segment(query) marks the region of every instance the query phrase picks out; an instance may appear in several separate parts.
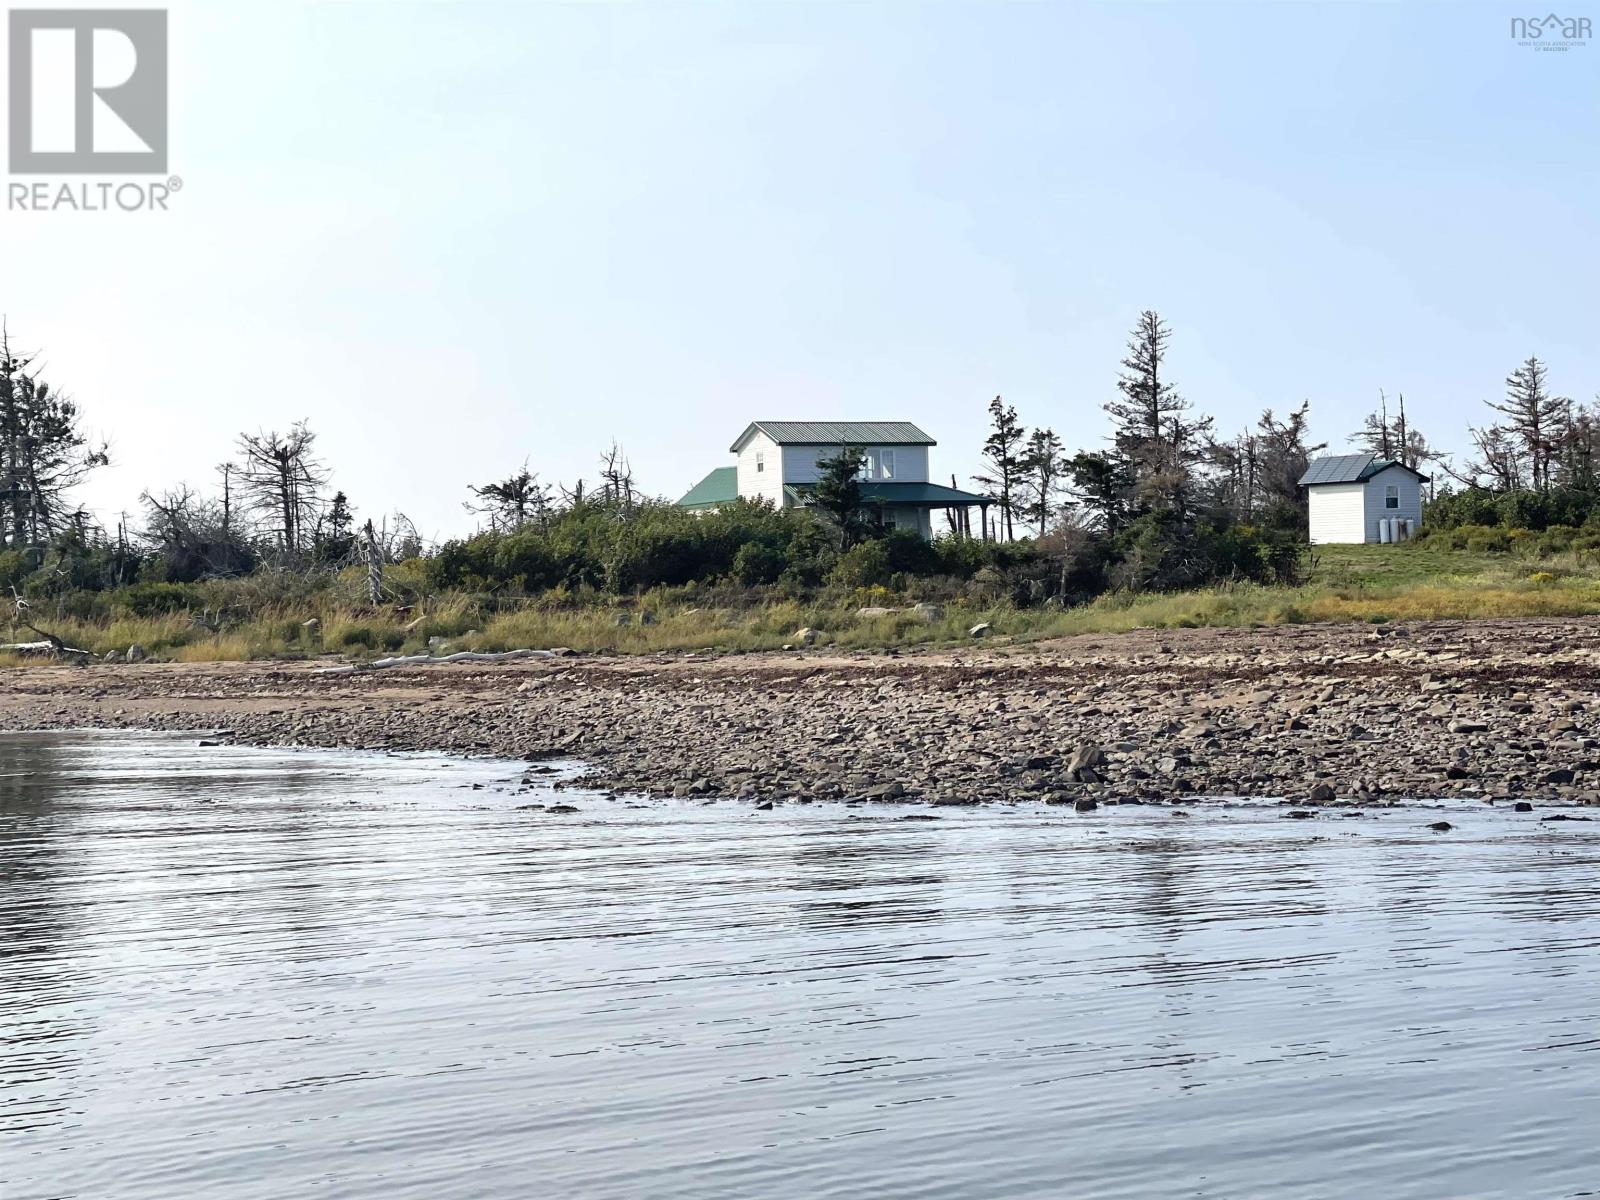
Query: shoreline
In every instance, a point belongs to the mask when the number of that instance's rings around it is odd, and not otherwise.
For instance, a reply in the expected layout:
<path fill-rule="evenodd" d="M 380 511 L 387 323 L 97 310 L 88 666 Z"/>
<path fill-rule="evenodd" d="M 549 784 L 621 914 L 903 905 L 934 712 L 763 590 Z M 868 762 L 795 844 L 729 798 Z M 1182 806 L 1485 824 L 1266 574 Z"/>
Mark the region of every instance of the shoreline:
<path fill-rule="evenodd" d="M 24 666 L 0 672 L 0 730 L 69 728 L 228 729 L 239 743 L 437 751 L 532 761 L 575 758 L 590 766 L 568 786 L 652 795 L 756 800 L 885 800 L 953 804 L 1008 801 L 1194 803 L 1209 797 L 1265 798 L 1301 805 L 1452 799 L 1600 804 L 1600 623 L 1567 618 L 1137 631 L 1018 645 L 977 644 L 960 650 L 584 656 L 315 675 L 326 662 Z"/>

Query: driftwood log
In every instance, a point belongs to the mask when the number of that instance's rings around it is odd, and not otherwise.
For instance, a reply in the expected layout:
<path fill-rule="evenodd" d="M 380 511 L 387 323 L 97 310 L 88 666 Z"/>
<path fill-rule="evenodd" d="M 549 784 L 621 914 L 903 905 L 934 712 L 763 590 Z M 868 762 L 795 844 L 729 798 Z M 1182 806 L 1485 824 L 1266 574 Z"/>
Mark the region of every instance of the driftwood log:
<path fill-rule="evenodd" d="M 556 652 L 552 650 L 519 649 L 496 653 L 464 651 L 442 656 L 433 656 L 425 654 L 393 657 L 375 660 L 369 663 L 345 665 L 318 669 L 312 674 L 327 675 L 364 673 L 393 667 L 414 666 L 427 666 L 466 662 L 487 662 L 504 661 L 535 657 L 556 657 Z"/>
<path fill-rule="evenodd" d="M 72 655 L 92 657 L 92 652 L 78 648 L 69 647 L 56 638 L 34 642 L 0 644 L 0 652 L 10 652 L 27 655 Z"/>

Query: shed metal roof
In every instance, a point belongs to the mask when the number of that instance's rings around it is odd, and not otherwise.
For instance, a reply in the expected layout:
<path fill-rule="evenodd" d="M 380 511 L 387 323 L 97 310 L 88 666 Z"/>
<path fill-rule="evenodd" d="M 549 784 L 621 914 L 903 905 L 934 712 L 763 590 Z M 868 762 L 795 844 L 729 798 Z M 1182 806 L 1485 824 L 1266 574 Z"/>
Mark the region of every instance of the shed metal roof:
<path fill-rule="evenodd" d="M 1362 480 L 1373 459 L 1370 453 L 1320 457 L 1310 462 L 1306 471 L 1299 481 L 1299 485 L 1309 485 L 1354 482 Z"/>
<path fill-rule="evenodd" d="M 1429 478 L 1409 466 L 1395 460 L 1381 458 L 1369 453 L 1321 457 L 1311 461 L 1298 483 L 1302 486 L 1362 482 L 1392 467 L 1397 467 L 1425 481 Z"/>
<path fill-rule="evenodd" d="M 737 468 L 729 466 L 714 469 L 677 502 L 678 506 L 688 508 L 709 507 L 734 503 L 737 498 Z"/>
<path fill-rule="evenodd" d="M 730 448 L 735 454 L 758 429 L 779 444 L 842 445 L 935 445 L 936 441 L 912 423 L 899 421 L 869 422 L 846 421 L 838 422 L 806 421 L 756 421 L 747 426 Z"/>

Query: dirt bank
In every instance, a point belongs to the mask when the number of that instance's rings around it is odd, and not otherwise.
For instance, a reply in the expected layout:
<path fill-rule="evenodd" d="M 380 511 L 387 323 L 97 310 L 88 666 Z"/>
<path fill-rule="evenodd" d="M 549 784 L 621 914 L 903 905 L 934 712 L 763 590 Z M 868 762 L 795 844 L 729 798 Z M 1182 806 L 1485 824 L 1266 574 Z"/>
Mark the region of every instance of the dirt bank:
<path fill-rule="evenodd" d="M 1211 795 L 1342 798 L 1463 797 L 1600 802 L 1600 623 L 1569 619 L 1158 631 L 1086 636 L 1019 648 L 977 643 L 968 651 L 845 655 L 809 652 L 736 656 L 578 657 L 318 677 L 314 664 L 32 666 L 0 673 L 0 730 L 70 727 L 229 728 L 236 739 L 261 743 L 461 751 L 531 759 L 575 757 L 594 765 L 589 785 L 660 794 L 826 799 L 904 793 L 933 802 L 1098 798 L 1168 801 Z"/>

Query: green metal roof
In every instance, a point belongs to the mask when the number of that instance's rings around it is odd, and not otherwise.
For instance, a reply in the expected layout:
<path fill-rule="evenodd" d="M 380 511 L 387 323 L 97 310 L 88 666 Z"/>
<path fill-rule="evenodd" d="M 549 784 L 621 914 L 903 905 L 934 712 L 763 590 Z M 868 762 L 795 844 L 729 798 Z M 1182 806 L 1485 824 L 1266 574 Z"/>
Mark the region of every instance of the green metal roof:
<path fill-rule="evenodd" d="M 780 445 L 936 445 L 935 440 L 910 422 L 870 422 L 756 421 L 747 426 L 729 449 L 736 454 L 756 430 L 762 431 Z"/>
<path fill-rule="evenodd" d="M 863 482 L 859 486 L 864 504 L 907 505 L 926 507 L 978 505 L 992 503 L 990 497 L 928 482 Z M 785 485 L 799 503 L 804 502 L 810 486 Z"/>
<path fill-rule="evenodd" d="M 711 507 L 730 504 L 737 499 L 737 470 L 735 466 L 715 468 L 677 502 L 678 506 L 689 508 Z"/>

